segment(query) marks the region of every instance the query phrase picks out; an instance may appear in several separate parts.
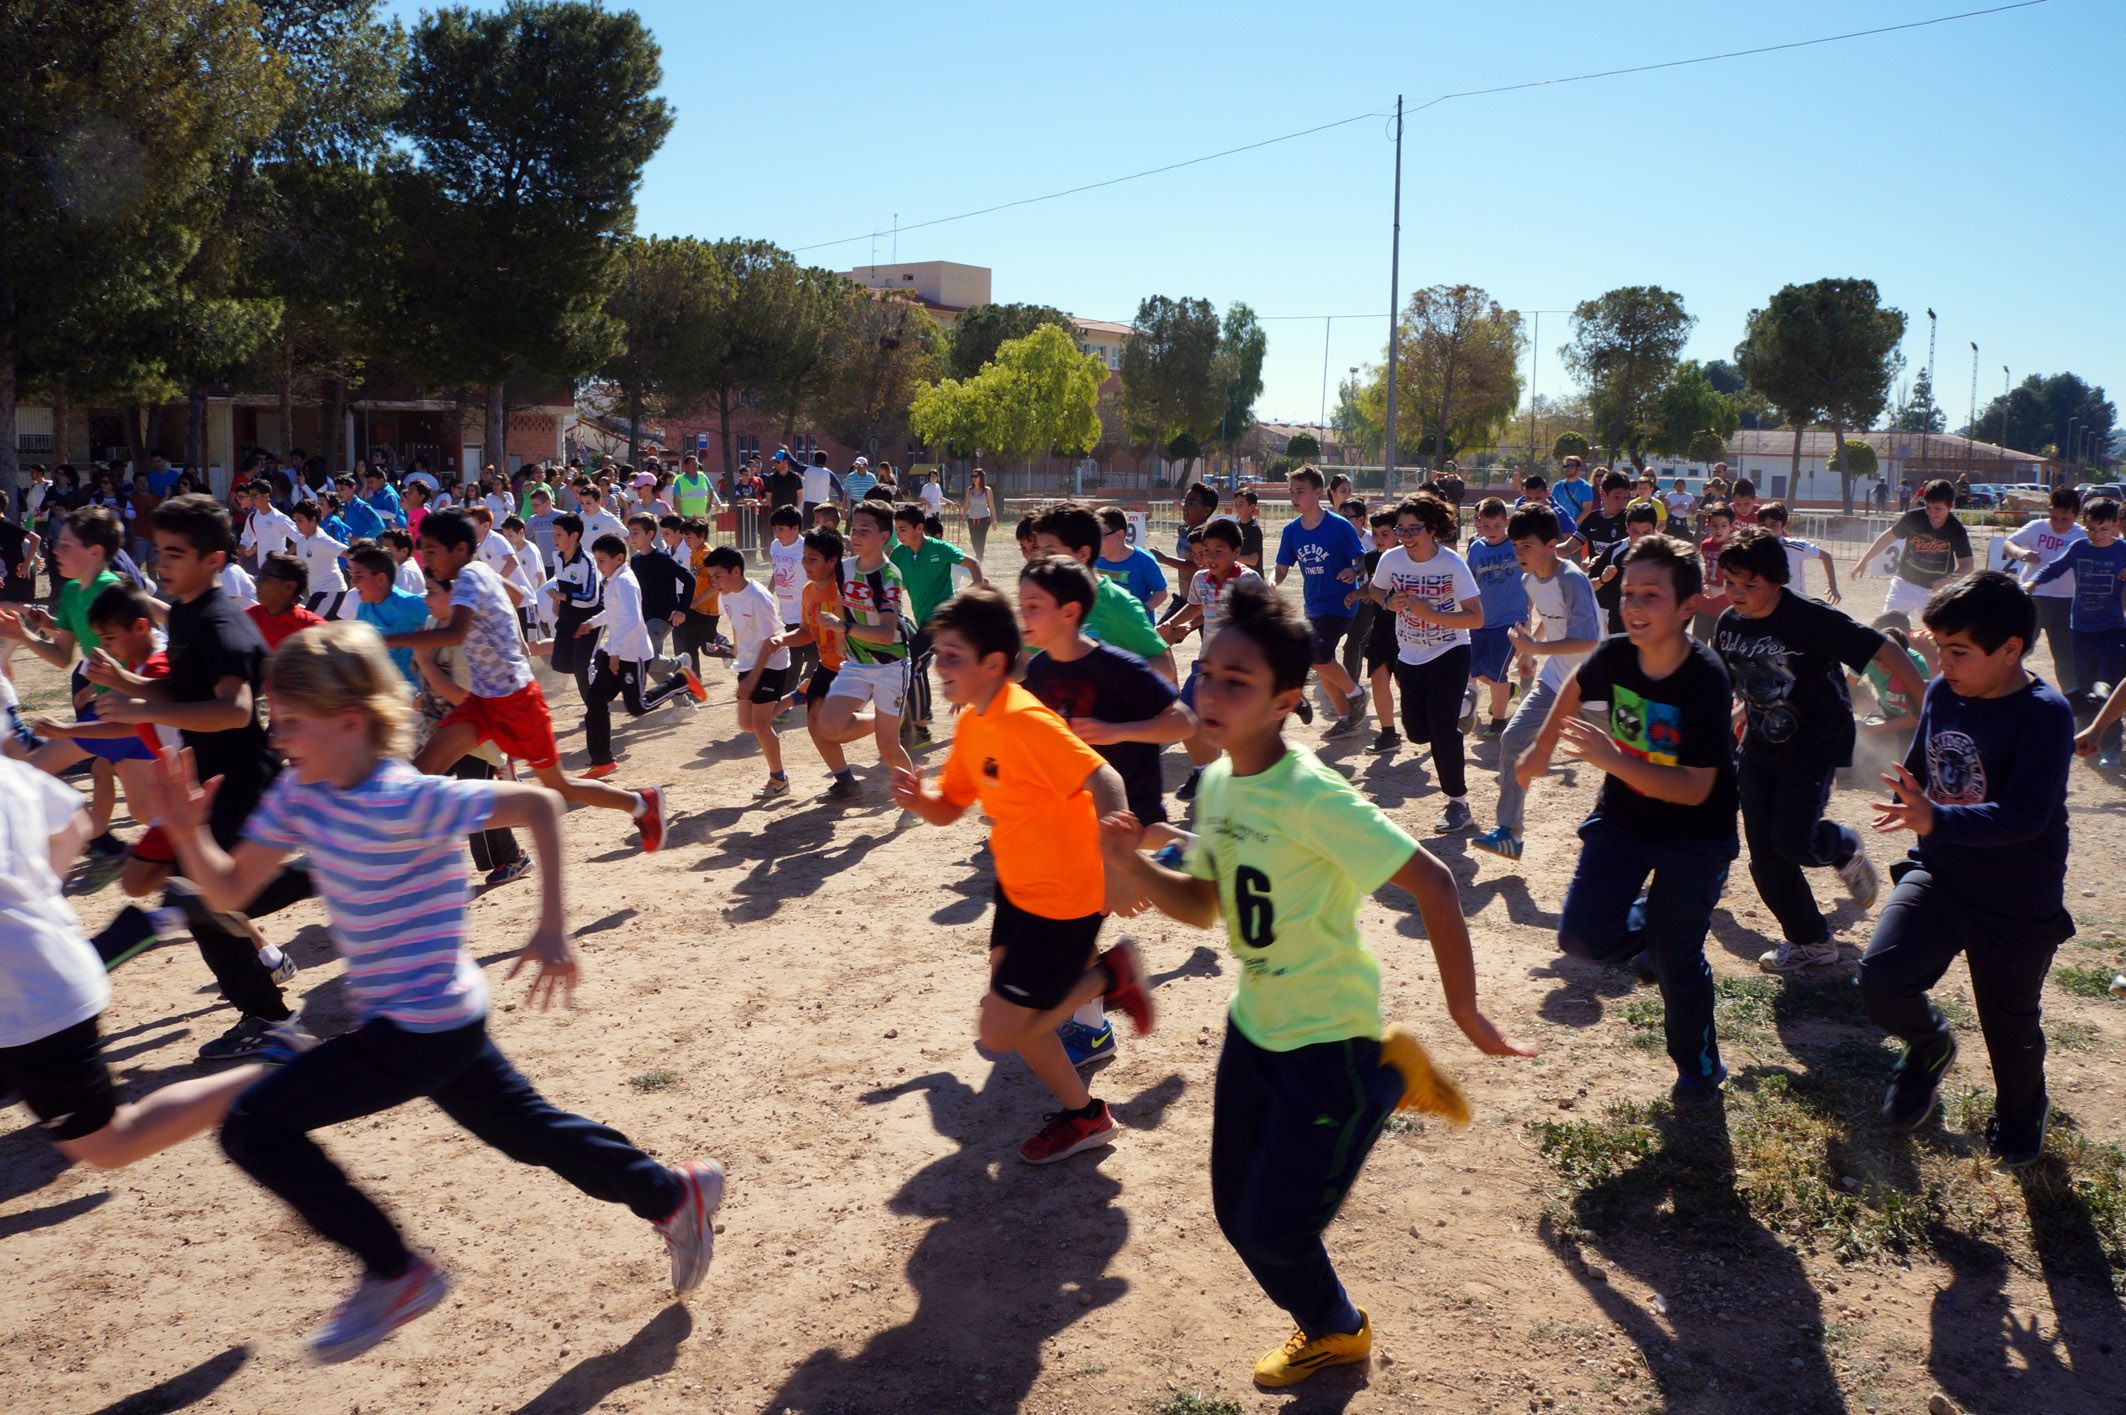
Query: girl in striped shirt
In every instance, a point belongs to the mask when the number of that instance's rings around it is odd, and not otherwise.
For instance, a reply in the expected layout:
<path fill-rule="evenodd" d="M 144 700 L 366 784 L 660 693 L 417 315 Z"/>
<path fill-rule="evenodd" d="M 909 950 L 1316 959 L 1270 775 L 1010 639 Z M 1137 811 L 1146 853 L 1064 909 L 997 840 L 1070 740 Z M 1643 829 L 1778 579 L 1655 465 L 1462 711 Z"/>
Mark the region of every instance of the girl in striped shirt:
<path fill-rule="evenodd" d="M 515 1160 L 551 1169 L 592 1197 L 623 1204 L 658 1228 L 670 1252 L 673 1287 L 683 1295 L 701 1281 L 709 1263 L 724 1174 L 712 1159 L 667 1168 L 604 1125 L 560 1111 L 538 1094 L 486 1036 L 487 985 L 466 947 L 467 878 L 460 842 L 473 829 L 521 826 L 530 830 L 542 882 L 541 913 L 532 937 L 508 977 L 533 965 L 530 1000 L 543 1008 L 572 995 L 578 968 L 565 932 L 560 849 L 561 798 L 532 785 L 423 776 L 405 758 L 409 696 L 376 631 L 365 623 L 340 621 L 291 638 L 269 663 L 274 737 L 288 767 L 267 791 L 232 852 L 223 852 L 206 828 L 215 783 L 198 784 L 188 750 L 159 769 L 159 813 L 185 870 L 213 909 L 239 909 L 299 851 L 336 864 L 316 876 L 360 1021 L 354 1031 L 317 1043 L 293 1031 L 281 1037 L 285 1063 L 237 1099 L 222 1132 L 222 1147 L 241 1168 L 289 1203 L 314 1230 L 351 1252 L 364 1267 L 358 1287 L 310 1341 L 315 1359 L 336 1362 L 359 1354 L 441 1301 L 447 1286 L 437 1267 L 408 1249 L 395 1226 L 310 1137 L 312 1131 L 427 1097 L 458 1123 Z"/>

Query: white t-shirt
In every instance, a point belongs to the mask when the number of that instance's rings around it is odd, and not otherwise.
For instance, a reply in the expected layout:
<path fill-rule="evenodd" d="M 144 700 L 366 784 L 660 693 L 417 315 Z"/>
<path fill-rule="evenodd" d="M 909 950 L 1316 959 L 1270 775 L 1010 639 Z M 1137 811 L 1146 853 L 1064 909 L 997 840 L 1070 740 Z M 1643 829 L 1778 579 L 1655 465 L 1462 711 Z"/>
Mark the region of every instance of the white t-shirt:
<path fill-rule="evenodd" d="M 1414 562 L 1405 548 L 1398 546 L 1387 551 L 1379 560 L 1372 584 L 1390 593 L 1410 593 L 1434 611 L 1455 612 L 1467 601 L 1480 599 L 1480 590 L 1460 554 L 1441 546 L 1424 562 Z M 1458 646 L 1470 644 L 1469 630 L 1420 623 L 1405 614 L 1397 614 L 1396 631 L 1399 661 L 1415 665 L 1426 663 Z"/>
<path fill-rule="evenodd" d="M 1536 620 L 1535 639 L 1546 644 L 1577 638 L 1601 639 L 1604 621 L 1602 611 L 1595 598 L 1592 582 L 1578 565 L 1560 558 L 1556 572 L 1546 581 L 1527 571 L 1520 576 Z M 1581 654 L 1539 656 L 1538 681 L 1559 689 L 1589 655 Z M 1576 611 L 1579 622 L 1574 634 Z"/>
<path fill-rule="evenodd" d="M 584 527 L 581 545 L 585 554 L 589 554 L 595 547 L 596 542 L 602 535 L 611 534 L 625 540 L 625 526 L 618 518 L 602 507 L 595 515 L 583 517 Z"/>
<path fill-rule="evenodd" d="M 510 547 L 514 560 L 514 570 L 506 573 L 506 578 L 523 593 L 522 607 L 535 607 L 544 576 L 535 568 L 540 560 L 539 549 L 528 541 L 521 547 Z M 503 541 L 507 544 L 507 536 L 502 536 Z"/>
<path fill-rule="evenodd" d="M 1789 574 L 1788 589 L 1804 598 L 1808 597 L 1806 587 L 1806 568 L 1809 562 L 1817 559 L 1821 552 L 1819 547 L 1803 539 L 1782 537 L 1781 542 L 1789 563 Z"/>
<path fill-rule="evenodd" d="M 743 592 L 720 595 L 719 609 L 729 627 L 734 651 L 734 667 L 739 673 L 749 672 L 759 663 L 761 647 L 765 641 L 781 633 L 785 626 L 777 599 L 756 581 L 748 580 Z M 777 650 L 766 662 L 769 669 L 786 669 L 791 663 L 790 651 L 785 647 Z"/>
<path fill-rule="evenodd" d="M 426 578 L 416 558 L 411 557 L 398 564 L 395 575 L 395 587 L 404 591 L 425 597 L 427 590 Z"/>
<path fill-rule="evenodd" d="M 940 486 L 933 480 L 925 483 L 920 490 L 920 499 L 929 514 L 941 514 L 944 502 L 944 495 Z"/>
<path fill-rule="evenodd" d="M 240 566 L 233 563 L 226 564 L 219 577 L 219 587 L 224 595 L 240 608 L 258 602 L 254 578 Z"/>
<path fill-rule="evenodd" d="M 804 501 L 809 504 L 824 503 L 832 499 L 833 480 L 831 471 L 827 466 L 808 466 L 803 472 L 802 493 Z"/>
<path fill-rule="evenodd" d="M 505 492 L 494 492 L 484 496 L 481 501 L 492 513 L 494 525 L 499 527 L 501 523 L 516 512 L 516 507 L 511 497 Z"/>
<path fill-rule="evenodd" d="M 339 558 L 347 547 L 318 528 L 308 535 L 298 534 L 293 543 L 293 551 L 304 563 L 308 572 L 308 586 L 311 593 L 333 593 L 344 591 L 348 586 L 339 566 Z"/>
<path fill-rule="evenodd" d="M 770 586 L 784 625 L 794 625 L 800 621 L 802 590 L 806 579 L 803 567 L 804 544 L 801 538 L 786 546 L 778 540 L 771 540 L 768 547 L 770 566 Z"/>
<path fill-rule="evenodd" d="M 108 1003 L 111 991 L 103 965 L 81 932 L 78 919 L 64 899 L 50 860 L 50 838 L 85 808 L 84 798 L 72 787 L 21 762 L 0 757 L 0 1048 L 26 1045 L 98 1015 Z"/>
<path fill-rule="evenodd" d="M 2060 557 L 2072 545 L 2088 538 L 2080 523 L 2072 524 L 2066 533 L 2054 532 L 2047 518 L 2029 522 L 2007 538 L 2008 544 L 2022 550 L 2039 552 L 2039 560 L 2034 566 L 2017 562 L 2017 571 L 2026 583 Z M 2035 597 L 2073 598 L 2075 591 L 2075 574 L 2070 570 L 2047 584 L 2028 591 Z"/>
<path fill-rule="evenodd" d="M 266 511 L 254 513 L 243 534 L 240 548 L 251 548 L 261 564 L 268 555 L 288 550 L 298 535 L 294 522 L 277 509 L 269 507 Z"/>
<path fill-rule="evenodd" d="M 1687 520 L 1695 503 L 1695 498 L 1686 491 L 1671 491 L 1662 495 L 1661 500 L 1668 510 L 1672 518 L 1681 518 Z"/>

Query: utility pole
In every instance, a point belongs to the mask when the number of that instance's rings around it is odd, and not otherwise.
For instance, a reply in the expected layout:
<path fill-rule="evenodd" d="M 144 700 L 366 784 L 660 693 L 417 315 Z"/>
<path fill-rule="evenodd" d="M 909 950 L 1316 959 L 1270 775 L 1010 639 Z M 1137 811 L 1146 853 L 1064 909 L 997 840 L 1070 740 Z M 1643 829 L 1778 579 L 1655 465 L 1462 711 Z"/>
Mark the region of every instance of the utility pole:
<path fill-rule="evenodd" d="M 2001 458 L 2004 462 L 2006 449 L 2005 427 L 2008 409 L 2010 386 L 2010 375 L 2008 366 L 2003 364 L 2003 396 L 1998 447 Z"/>
<path fill-rule="evenodd" d="M 1973 357 L 1968 420 L 1969 435 L 1966 444 L 1966 462 L 1970 461 L 1970 439 L 1975 437 L 1979 430 L 1976 420 L 1976 406 L 1975 402 L 1978 371 L 1979 346 L 1973 341 L 1970 345 Z"/>
<path fill-rule="evenodd" d="M 1320 438 L 1325 444 L 1327 435 L 1326 412 L 1326 391 L 1329 367 L 1330 341 L 1330 333 L 1333 322 L 1333 316 L 1325 317 L 1324 346 L 1324 359 L 1322 380 L 1320 424 L 1319 428 Z"/>
<path fill-rule="evenodd" d="M 1538 358 L 1540 343 L 1540 311 L 1532 312 L 1530 395 L 1529 467 L 1531 471 L 1536 463 L 1536 440 L 1537 422 L 1536 393 Z"/>
<path fill-rule="evenodd" d="M 1386 422 L 1386 443 L 1384 453 L 1385 490 L 1393 494 L 1397 452 L 1397 400 L 1399 321 L 1399 264 L 1401 164 L 1403 129 L 1403 98 L 1398 94 L 1395 115 L 1395 141 L 1391 249 L 1390 334 L 1388 345 Z"/>
<path fill-rule="evenodd" d="M 1927 465 L 1928 439 L 1930 434 L 1933 409 L 1939 407 L 1939 392 L 1935 376 L 1937 319 L 1935 310 L 1929 307 L 1925 310 L 1929 321 L 1929 348 L 1927 369 L 1929 385 L 1930 405 L 1925 414 L 1920 457 L 1920 476 L 1923 481 L 1929 469 Z"/>

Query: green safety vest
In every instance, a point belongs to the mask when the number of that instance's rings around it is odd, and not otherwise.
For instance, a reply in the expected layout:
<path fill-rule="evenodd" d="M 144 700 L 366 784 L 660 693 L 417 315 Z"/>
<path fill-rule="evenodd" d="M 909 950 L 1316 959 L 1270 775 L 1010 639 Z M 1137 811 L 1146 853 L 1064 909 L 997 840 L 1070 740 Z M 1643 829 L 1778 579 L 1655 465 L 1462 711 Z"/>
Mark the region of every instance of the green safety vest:
<path fill-rule="evenodd" d="M 690 517 L 705 516 L 709 510 L 710 484 L 705 474 L 698 474 L 693 480 L 683 476 L 675 478 L 672 485 L 675 501 L 679 514 Z"/>

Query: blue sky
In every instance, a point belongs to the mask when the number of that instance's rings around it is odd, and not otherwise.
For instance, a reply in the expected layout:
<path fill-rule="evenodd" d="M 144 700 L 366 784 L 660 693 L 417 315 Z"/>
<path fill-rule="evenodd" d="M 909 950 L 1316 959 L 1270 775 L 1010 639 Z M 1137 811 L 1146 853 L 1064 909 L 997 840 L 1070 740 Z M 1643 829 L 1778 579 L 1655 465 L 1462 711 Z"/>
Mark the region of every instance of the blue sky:
<path fill-rule="evenodd" d="M 1681 69 L 1441 103 L 1406 125 L 1401 287 L 1467 280 L 1520 310 L 1564 310 L 1615 285 L 1656 283 L 1679 291 L 1698 320 L 1688 355 L 1728 357 L 1749 310 L 1786 282 L 1863 275 L 1912 318 L 1906 348 L 1914 369 L 1926 361 L 1926 306 L 1939 313 L 1938 393 L 1954 424 L 1964 420 L 1977 341 L 1979 403 L 2028 373 L 2072 369 L 2126 399 L 2126 284 L 2116 270 L 2126 211 L 2116 57 L 2126 53 L 2126 3 L 2054 0 L 2033 8 L 1866 39 Z M 1345 4 L 1161 3 L 1079 10 L 985 4 L 744 6 L 688 0 L 643 0 L 635 6 L 658 38 L 677 124 L 641 189 L 638 229 L 661 234 L 764 237 L 794 249 L 1104 179 L 1326 122 L 1452 92 L 1804 39 L 1979 8 L 1986 0 L 1786 0 L 1782 3 Z M 1246 301 L 1273 321 L 1261 414 L 1306 421 L 1320 413 L 1325 315 L 1375 314 L 1334 323 L 1326 349 L 1332 379 L 1381 356 L 1386 330 L 1391 160 L 1387 122 L 1374 120 L 1099 191 L 901 235 L 898 256 L 991 266 L 995 298 L 1050 303 L 1089 317 L 1126 320 L 1148 293 Z M 1542 317 L 1537 389 L 1562 390 L 1566 316 Z M 803 253 L 839 270 L 873 258 L 870 238 Z"/>

